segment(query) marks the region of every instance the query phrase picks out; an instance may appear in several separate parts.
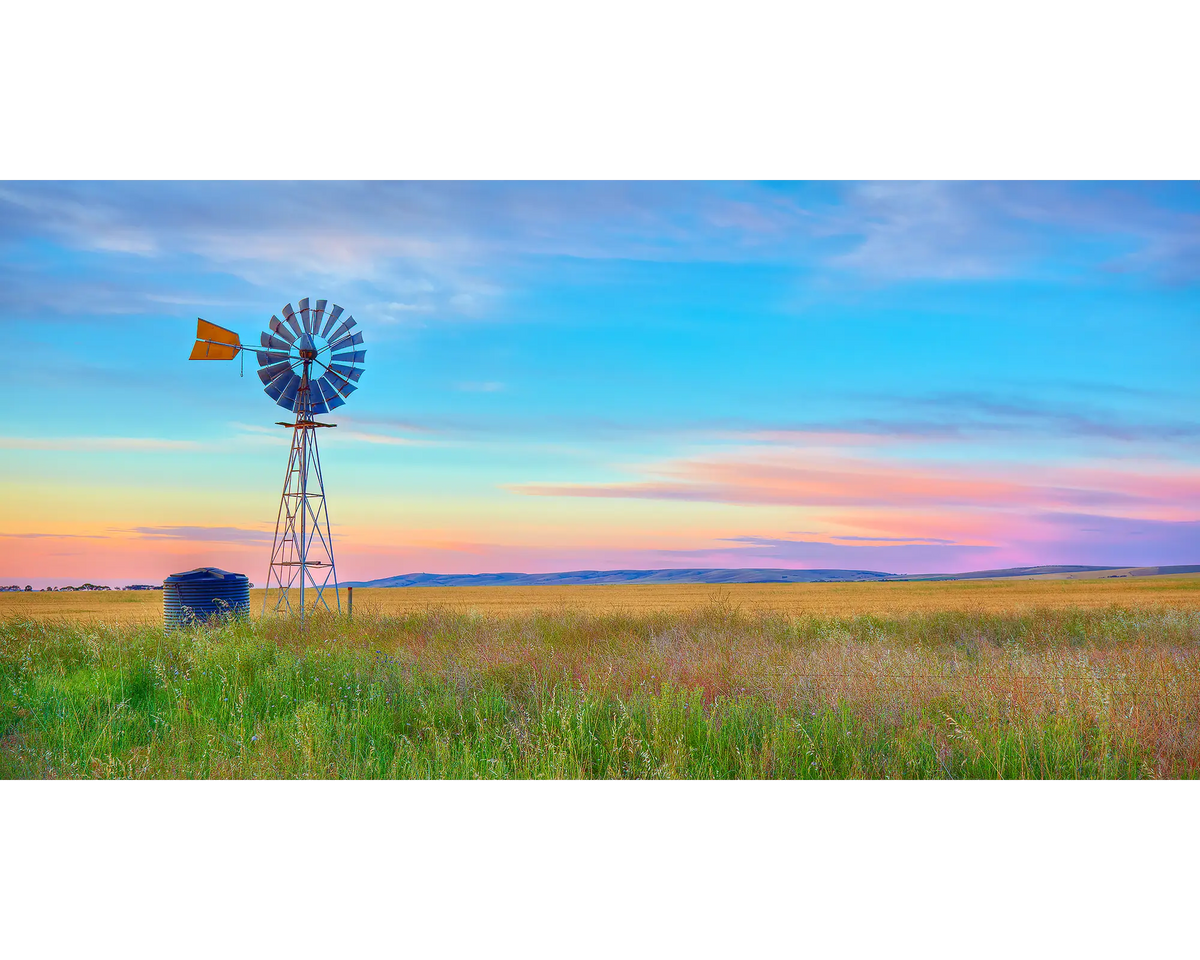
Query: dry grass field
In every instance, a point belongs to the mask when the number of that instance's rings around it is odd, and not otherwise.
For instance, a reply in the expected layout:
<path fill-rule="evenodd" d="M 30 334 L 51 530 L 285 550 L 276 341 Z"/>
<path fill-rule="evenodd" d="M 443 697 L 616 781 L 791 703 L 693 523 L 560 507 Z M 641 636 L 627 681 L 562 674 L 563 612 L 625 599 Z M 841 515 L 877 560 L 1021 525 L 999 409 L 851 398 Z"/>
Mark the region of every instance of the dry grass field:
<path fill-rule="evenodd" d="M 596 614 L 684 613 L 703 609 L 717 601 L 749 613 L 771 613 L 792 616 L 897 616 L 943 612 L 1001 613 L 1043 609 L 1096 609 L 1112 606 L 1134 609 L 1200 609 L 1200 575 L 1170 575 L 1153 577 L 1101 579 L 1008 579 L 963 581 L 820 584 L 625 585 L 380 588 L 355 590 L 355 612 L 366 614 L 395 615 L 434 608 L 493 616 L 505 616 L 570 609 Z M 59 618 L 129 624 L 161 623 L 161 591 L 67 593 L 0 593 L 0 617 Z M 251 591 L 251 614 L 257 618 L 262 608 L 262 590 Z"/>

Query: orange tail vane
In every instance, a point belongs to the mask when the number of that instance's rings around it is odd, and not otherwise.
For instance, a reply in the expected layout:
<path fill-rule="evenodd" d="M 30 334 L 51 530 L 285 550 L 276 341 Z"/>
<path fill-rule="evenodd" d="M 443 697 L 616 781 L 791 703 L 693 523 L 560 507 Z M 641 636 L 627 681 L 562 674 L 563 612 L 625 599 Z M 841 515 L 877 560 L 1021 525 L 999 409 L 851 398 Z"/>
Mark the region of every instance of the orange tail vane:
<path fill-rule="evenodd" d="M 235 358 L 242 349 L 239 334 L 198 318 L 196 340 L 189 359 L 194 360 L 230 360 Z"/>

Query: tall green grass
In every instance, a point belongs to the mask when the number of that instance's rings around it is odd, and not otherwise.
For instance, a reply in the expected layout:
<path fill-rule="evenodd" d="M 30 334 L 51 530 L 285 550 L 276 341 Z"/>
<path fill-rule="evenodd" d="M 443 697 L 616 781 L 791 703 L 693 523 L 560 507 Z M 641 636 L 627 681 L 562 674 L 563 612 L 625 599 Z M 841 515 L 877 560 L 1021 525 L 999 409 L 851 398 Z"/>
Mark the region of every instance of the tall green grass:
<path fill-rule="evenodd" d="M 688 615 L 595 615 L 569 609 L 501 619 L 435 610 L 398 617 L 315 618 L 303 629 L 293 621 L 226 622 L 168 634 L 149 628 L 11 619 L 0 622 L 0 777 L 637 778 L 1117 778 L 1198 775 L 1200 759 L 1200 614 L 1188 611 L 1063 611 L 838 619 L 749 616 L 716 601 L 711 609 Z"/>

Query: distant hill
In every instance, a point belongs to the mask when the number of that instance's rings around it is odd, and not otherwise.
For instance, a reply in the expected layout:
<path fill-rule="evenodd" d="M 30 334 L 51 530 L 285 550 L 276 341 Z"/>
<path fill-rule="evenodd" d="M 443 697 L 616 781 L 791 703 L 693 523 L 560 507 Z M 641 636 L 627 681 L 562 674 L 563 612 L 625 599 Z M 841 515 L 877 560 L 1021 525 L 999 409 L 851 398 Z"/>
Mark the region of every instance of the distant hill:
<path fill-rule="evenodd" d="M 893 579 L 894 575 L 876 571 L 827 569 L 816 570 L 768 569 L 681 569 L 578 571 L 539 574 L 501 573 L 467 575 L 415 573 L 368 581 L 348 582 L 345 586 L 378 587 L 542 585 L 607 584 L 633 583 L 652 584 L 702 584 L 804 582 L 849 582 Z"/>
<path fill-rule="evenodd" d="M 1023 577 L 1086 573 L 1132 569 L 1108 566 L 1062 565 L 1042 565 L 1036 566 L 1008 568 L 950 574 L 910 575 L 897 577 L 906 580 L 957 580 Z M 1149 568 L 1156 570 L 1160 568 Z"/>
<path fill-rule="evenodd" d="M 415 587 L 604 584 L 702 584 L 965 580 L 1028 577 L 1053 578 L 1114 576 L 1118 577 L 1200 573 L 1200 564 L 1148 567 L 1130 567 L 1067 565 L 1047 565 L 998 569 L 951 574 L 902 575 L 877 571 L 832 569 L 710 569 L 704 568 L 680 569 L 583 571 L 536 574 L 512 573 L 470 574 L 443 574 L 414 573 L 367 581 L 351 581 L 341 585 L 360 587 Z"/>
<path fill-rule="evenodd" d="M 1136 567 L 1088 566 L 1076 565 L 1049 565 L 978 571 L 947 575 L 920 575 L 897 577 L 904 580 L 960 580 L 1006 578 L 1051 579 L 1093 579 L 1195 574 L 1200 573 L 1200 564 Z"/>

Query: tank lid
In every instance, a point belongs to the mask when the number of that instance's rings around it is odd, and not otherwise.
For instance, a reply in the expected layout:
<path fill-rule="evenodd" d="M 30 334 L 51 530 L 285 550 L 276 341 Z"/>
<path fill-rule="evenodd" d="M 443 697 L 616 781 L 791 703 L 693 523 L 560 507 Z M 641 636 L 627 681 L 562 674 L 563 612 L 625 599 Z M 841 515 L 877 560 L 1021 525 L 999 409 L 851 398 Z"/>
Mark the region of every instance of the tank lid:
<path fill-rule="evenodd" d="M 163 582 L 176 582 L 206 580 L 244 580 L 248 578 L 243 574 L 230 572 L 213 567 L 201 567 L 188 571 L 171 575 Z"/>

